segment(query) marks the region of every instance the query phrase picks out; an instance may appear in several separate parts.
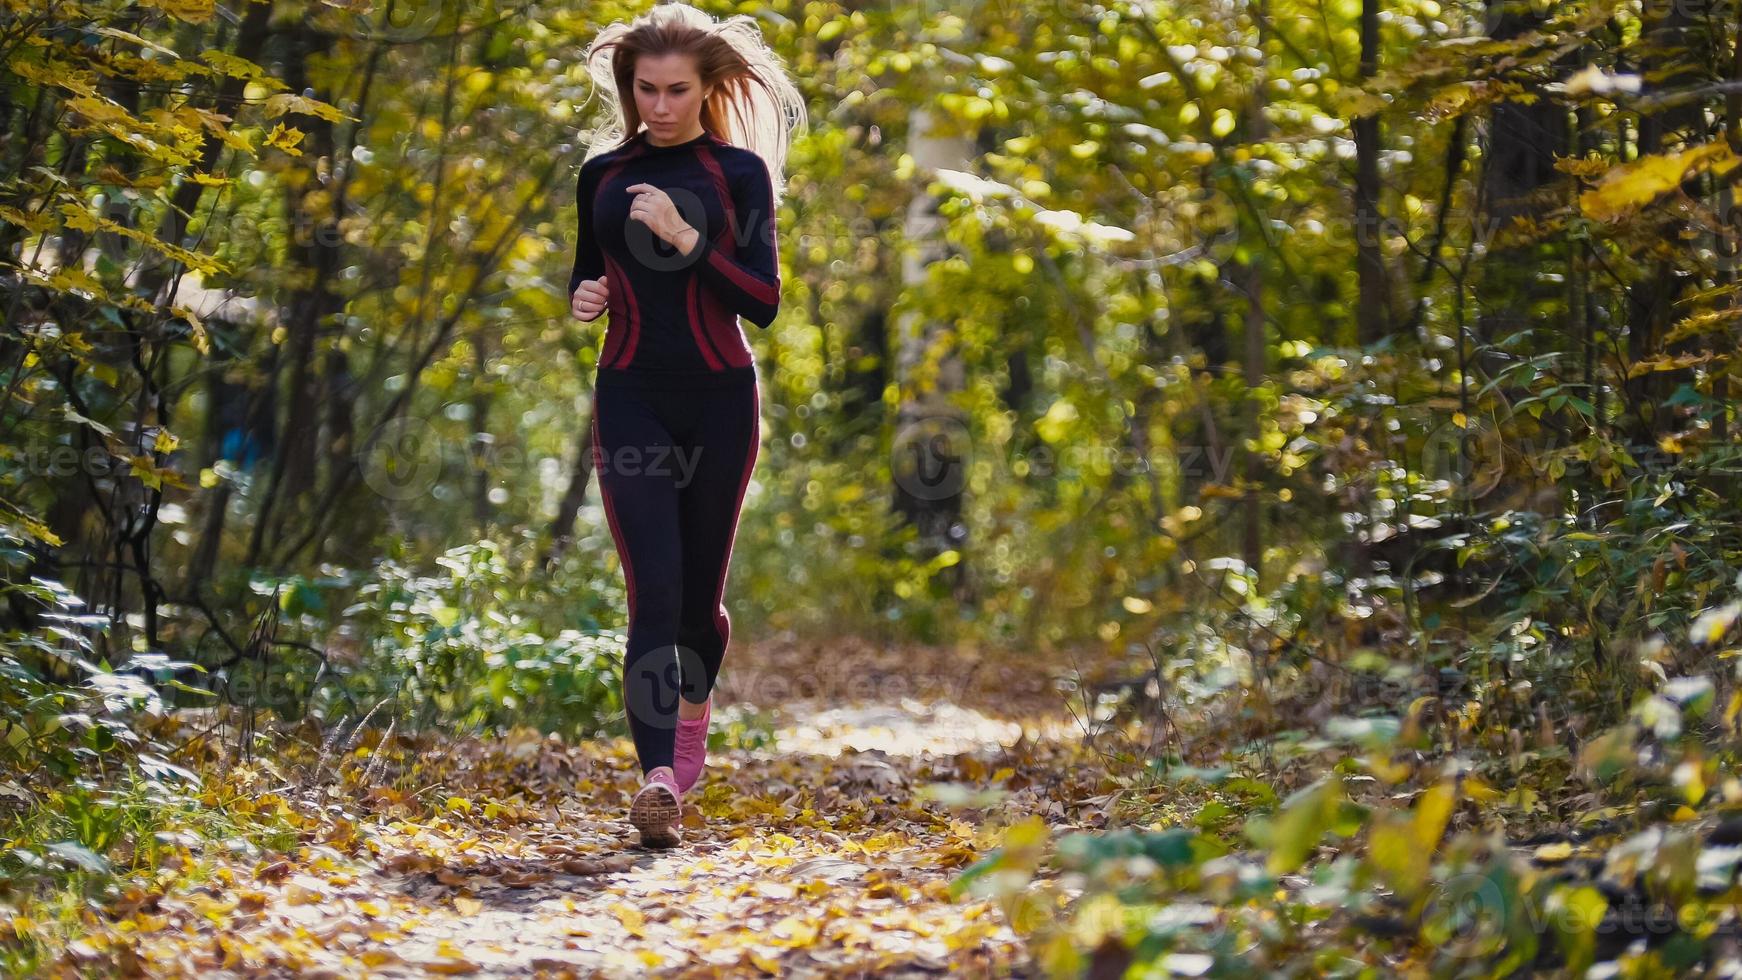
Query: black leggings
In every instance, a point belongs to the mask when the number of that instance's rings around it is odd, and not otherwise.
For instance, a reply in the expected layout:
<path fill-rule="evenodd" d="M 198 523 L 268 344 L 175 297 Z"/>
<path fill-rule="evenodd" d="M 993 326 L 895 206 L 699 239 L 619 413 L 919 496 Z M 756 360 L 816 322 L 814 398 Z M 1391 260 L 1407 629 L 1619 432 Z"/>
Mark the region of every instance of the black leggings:
<path fill-rule="evenodd" d="M 757 456 L 760 430 L 758 385 L 754 376 L 726 387 L 646 388 L 605 386 L 594 389 L 593 452 L 602 498 L 624 572 L 630 614 L 622 684 L 625 712 L 643 773 L 672 764 L 679 692 L 694 705 L 705 701 L 714 688 L 730 636 L 730 621 L 722 600 L 743 496 Z"/>

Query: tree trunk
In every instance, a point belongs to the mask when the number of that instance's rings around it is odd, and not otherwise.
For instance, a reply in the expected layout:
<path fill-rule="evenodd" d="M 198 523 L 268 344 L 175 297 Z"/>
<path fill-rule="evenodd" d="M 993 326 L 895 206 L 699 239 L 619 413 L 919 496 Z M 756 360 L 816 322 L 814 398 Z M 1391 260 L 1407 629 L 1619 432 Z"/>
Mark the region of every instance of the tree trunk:
<path fill-rule="evenodd" d="M 964 388 L 963 363 L 950 326 L 909 313 L 896 322 L 896 372 L 900 393 L 892 462 L 895 475 L 894 506 L 917 529 L 924 554 L 931 556 L 966 545 L 967 529 L 961 520 L 969 447 L 965 417 L 950 399 Z M 949 256 L 944 234 L 945 222 L 937 213 L 937 201 L 929 195 L 916 192 L 908 208 L 905 232 L 913 251 L 903 260 L 902 282 L 909 290 L 922 288 L 929 266 Z M 922 183 L 940 168 L 969 170 L 976 149 L 972 137 L 937 133 L 930 111 L 917 107 L 909 113 L 909 147 Z M 965 600 L 966 562 L 958 561 L 945 572 L 958 599 Z"/>
<path fill-rule="evenodd" d="M 1244 333 L 1245 431 L 1255 444 L 1261 437 L 1259 389 L 1265 381 L 1266 345 L 1262 259 L 1269 251 L 1263 244 L 1269 237 L 1268 229 L 1259 215 L 1252 217 L 1250 233 L 1256 240 L 1243 251 L 1247 257 L 1242 276 L 1246 301 L 1243 320 Z M 1259 487 L 1264 477 L 1264 453 L 1260 447 L 1246 452 L 1244 479 L 1246 485 L 1242 500 L 1242 558 L 1257 584 L 1262 578 L 1263 506 Z M 1259 143 L 1268 137 L 1262 77 L 1252 90 L 1248 114 L 1248 143 Z M 1259 48 L 1263 46 L 1264 16 L 1257 18 L 1259 26 Z M 1369 7 L 1378 0 L 1364 0 Z M 1368 279 L 1363 279 L 1363 289 L 1367 288 Z M 1375 198 L 1377 174 L 1375 161 Z"/>
<path fill-rule="evenodd" d="M 1381 149 L 1381 134 L 1378 113 L 1353 119 L 1353 135 L 1356 146 L 1357 168 L 1355 187 L 1355 208 L 1358 286 L 1357 333 L 1361 345 L 1372 345 L 1390 334 L 1389 291 L 1381 243 L 1383 235 L 1380 211 L 1380 189 L 1379 156 Z M 1378 61 L 1380 0 L 1363 0 L 1361 18 L 1361 48 L 1360 75 L 1363 80 L 1372 78 L 1377 72 Z M 1261 118 L 1255 110 L 1254 119 Z"/>
<path fill-rule="evenodd" d="M 579 509 L 585 501 L 587 486 L 593 470 L 592 439 L 592 415 L 590 412 L 578 432 L 577 458 L 571 473 L 571 478 L 549 530 L 549 542 L 541 559 L 541 567 L 549 568 L 560 559 L 572 542 L 575 522 Z"/>
<path fill-rule="evenodd" d="M 344 299 L 332 290 L 342 264 L 338 222 L 343 212 L 343 200 L 330 192 L 335 188 L 336 155 L 333 123 L 316 116 L 308 118 L 302 156 L 294 158 L 303 165 L 301 179 L 290 181 L 288 207 L 292 232 L 292 252 L 308 272 L 307 285 L 290 300 L 287 317 L 289 374 L 277 452 L 251 544 L 249 562 L 258 562 L 284 534 L 285 525 L 295 516 L 294 505 L 315 483 L 322 420 L 317 345 L 323 326 L 344 307 Z M 291 92 L 308 89 L 307 67 L 312 59 L 324 56 L 331 49 L 333 37 L 318 31 L 306 16 L 291 33 L 285 78 Z M 325 198 L 331 203 L 320 209 L 309 208 L 308 202 Z"/>
<path fill-rule="evenodd" d="M 1668 352 L 1663 340 L 1677 316 L 1675 307 L 1691 277 L 1675 274 L 1683 258 L 1679 248 L 1673 252 L 1658 252 L 1642 257 L 1643 273 L 1628 288 L 1628 353 L 1630 362 L 1689 349 L 1685 343 Z M 1697 84 L 1700 76 L 1694 66 L 1693 35 L 1697 29 L 1685 4 L 1647 4 L 1642 31 L 1640 71 L 1646 95 L 1670 92 Z M 1629 406 L 1633 410 L 1636 438 L 1644 444 L 1654 444 L 1659 436 L 1673 429 L 1677 411 L 1664 403 L 1679 386 L 1694 382 L 1692 368 L 1653 372 L 1625 380 Z M 1693 100 L 1659 111 L 1639 115 L 1638 153 L 1642 157 L 1702 141 L 1705 128 L 1702 102 Z M 1664 217 L 1651 241 L 1680 242 L 1688 224 L 1683 218 Z M 1694 187 L 1684 186 L 1683 191 L 1697 197 Z"/>

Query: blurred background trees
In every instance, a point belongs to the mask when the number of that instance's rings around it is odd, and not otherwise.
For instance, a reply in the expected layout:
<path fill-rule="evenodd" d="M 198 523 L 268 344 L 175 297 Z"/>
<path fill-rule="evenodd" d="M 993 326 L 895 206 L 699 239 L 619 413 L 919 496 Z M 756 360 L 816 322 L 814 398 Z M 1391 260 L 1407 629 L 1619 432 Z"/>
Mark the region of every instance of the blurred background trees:
<path fill-rule="evenodd" d="M 754 337 L 764 385 L 765 451 L 747 496 L 729 592 L 737 643 L 785 633 L 1020 646 L 1047 670 L 1063 648 L 1107 648 L 1167 691 L 1242 699 L 1241 723 L 1272 731 L 1290 707 L 1362 709 L 1368 679 L 1440 698 L 1443 743 L 1552 717 L 1569 744 L 1626 709 L 1633 691 L 1723 650 L 1737 589 L 1737 455 L 1730 382 L 1738 305 L 1734 208 L 1742 54 L 1729 4 L 1345 2 L 929 2 L 746 4 L 813 99 L 779 224 L 787 290 L 780 320 Z M 207 703 L 203 691 L 292 717 L 353 717 L 384 701 L 405 716 L 480 727 L 515 717 L 582 734 L 612 728 L 622 577 L 582 454 L 603 322 L 577 324 L 562 293 L 574 242 L 573 178 L 597 110 L 578 56 L 598 27 L 640 9 L 628 4 L 73 2 L 8 1 L 0 21 L 0 349 L 8 764 L 71 774 L 128 745 L 57 721 L 72 698 Z"/>

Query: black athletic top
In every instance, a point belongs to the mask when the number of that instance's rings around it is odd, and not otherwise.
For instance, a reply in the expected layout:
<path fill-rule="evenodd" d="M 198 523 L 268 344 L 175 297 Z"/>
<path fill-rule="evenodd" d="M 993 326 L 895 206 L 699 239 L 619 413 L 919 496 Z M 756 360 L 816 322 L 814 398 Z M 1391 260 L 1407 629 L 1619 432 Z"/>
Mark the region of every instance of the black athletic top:
<path fill-rule="evenodd" d="M 584 162 L 577 183 L 579 234 L 568 296 L 585 280 L 608 276 L 607 329 L 595 384 L 639 386 L 715 386 L 755 379 L 755 364 L 738 316 L 765 328 L 772 323 L 779 305 L 780 279 L 770 176 L 765 160 L 753 151 L 730 144 L 706 131 L 685 143 L 662 146 L 649 142 L 645 129 L 624 144 Z M 666 192 L 685 220 L 700 232 L 696 250 L 684 255 L 627 212 L 634 195 L 623 189 L 644 181 Z"/>

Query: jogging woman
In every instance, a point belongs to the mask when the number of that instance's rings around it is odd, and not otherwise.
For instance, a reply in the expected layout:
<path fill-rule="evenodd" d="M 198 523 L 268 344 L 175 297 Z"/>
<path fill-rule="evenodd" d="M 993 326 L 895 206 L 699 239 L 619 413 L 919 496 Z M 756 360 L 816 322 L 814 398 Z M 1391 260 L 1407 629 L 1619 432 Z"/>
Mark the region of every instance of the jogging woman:
<path fill-rule="evenodd" d="M 595 384 L 592 450 L 602 498 L 624 573 L 629 610 L 623 684 L 625 711 L 644 777 L 627 814 L 645 846 L 668 847 L 680 842 L 681 801 L 702 772 L 714 690 L 731 632 L 723 596 L 740 509 L 759 445 L 759 376 L 739 317 L 766 329 L 778 312 L 781 284 L 775 222 L 790 129 L 806 120 L 802 98 L 749 15 L 717 20 L 682 3 L 666 3 L 631 21 L 604 28 L 585 54 L 590 75 L 621 115 L 580 168 L 577 190 L 579 233 L 570 291 L 573 316 L 587 322 L 609 313 Z"/>

